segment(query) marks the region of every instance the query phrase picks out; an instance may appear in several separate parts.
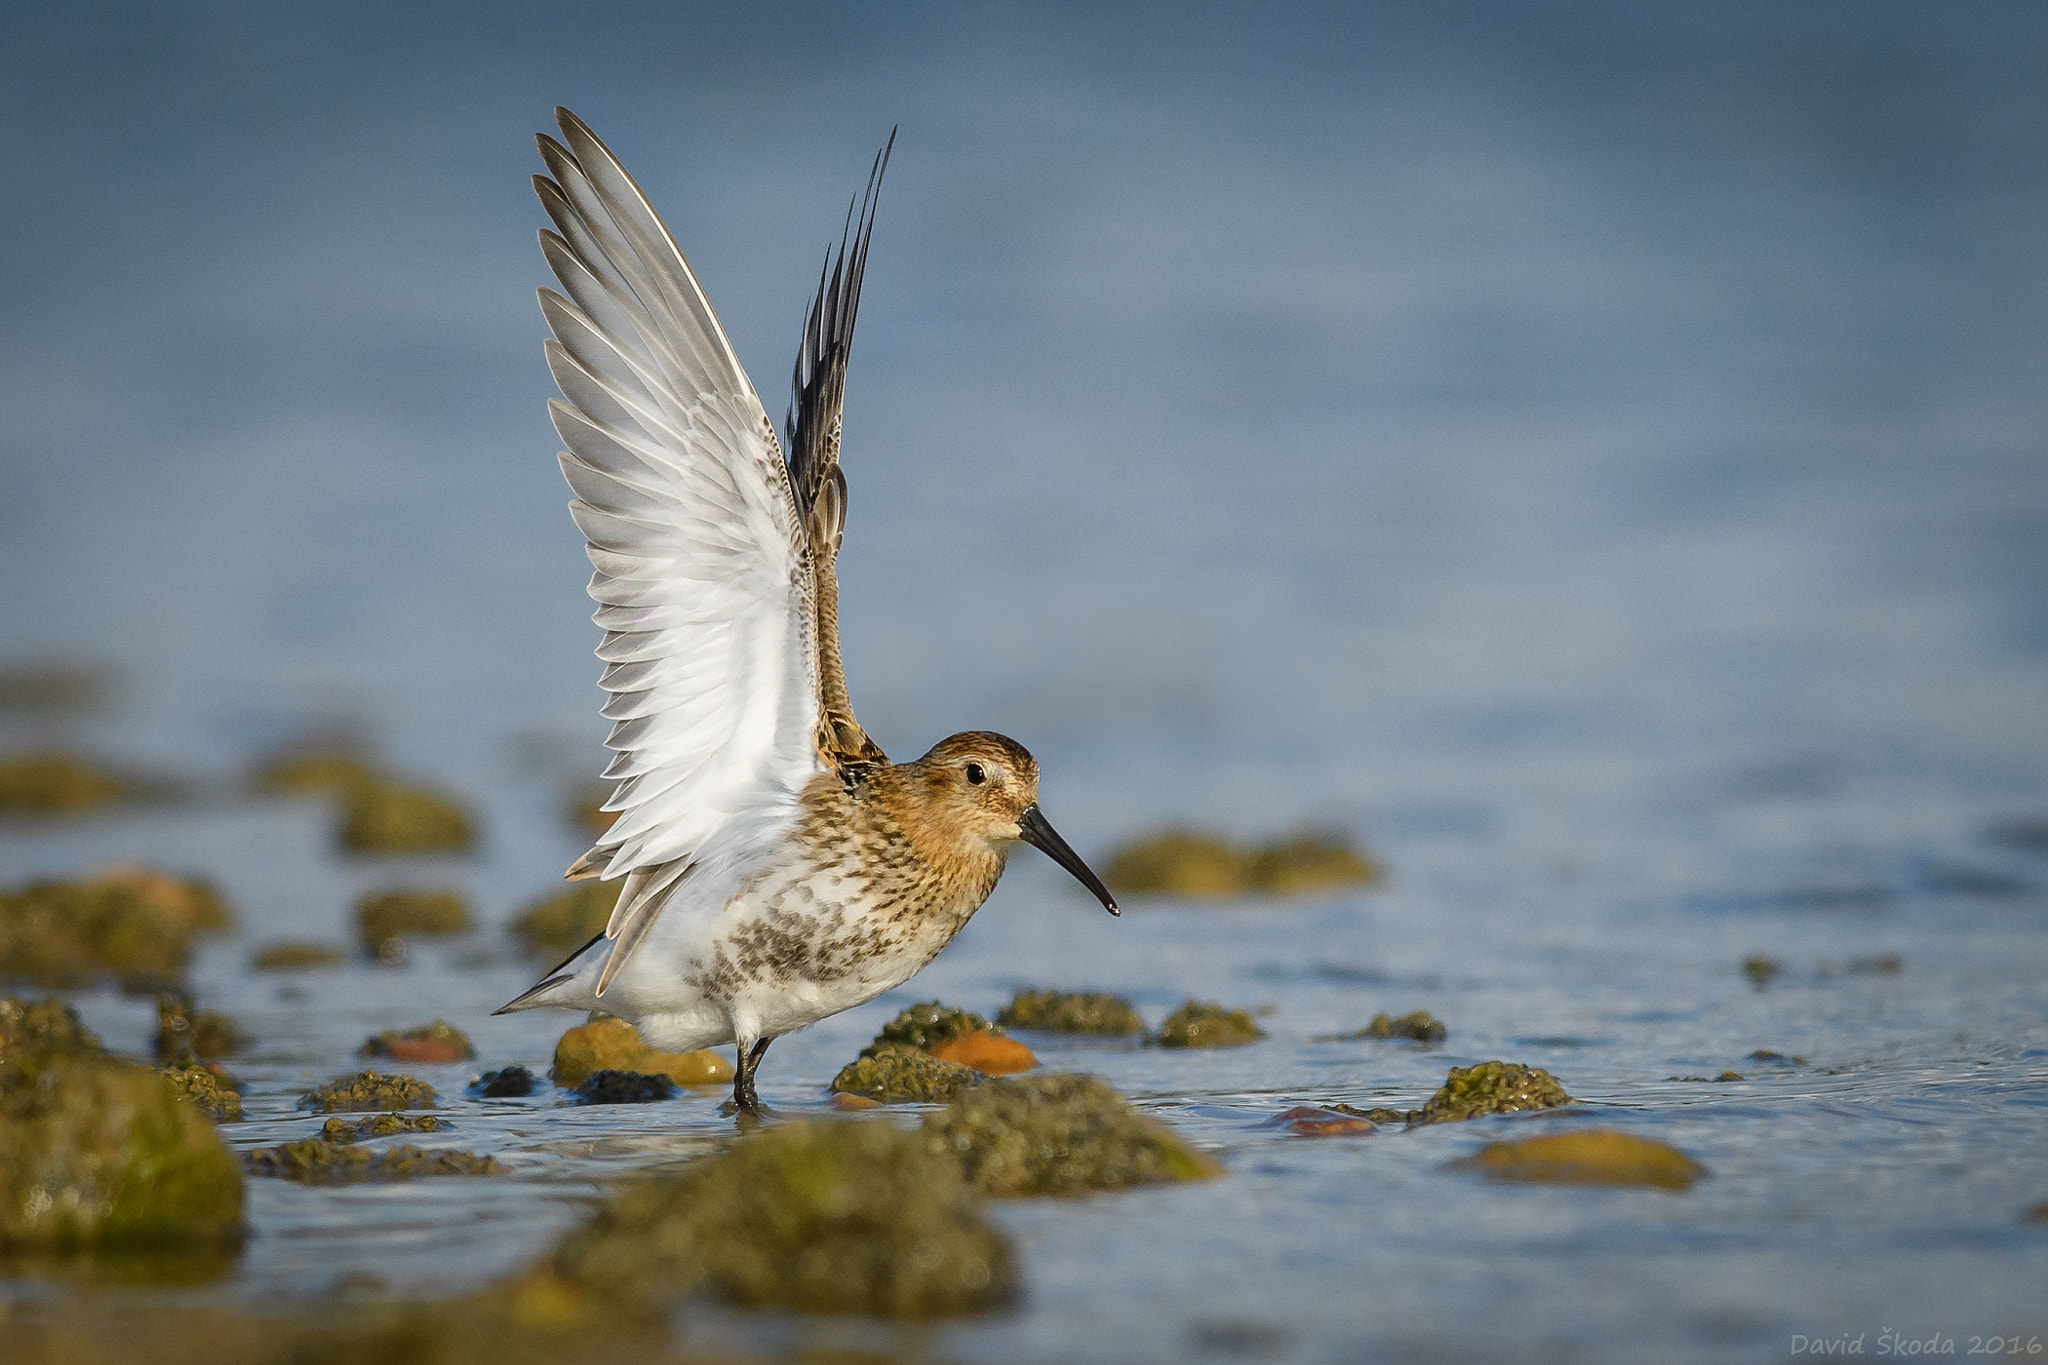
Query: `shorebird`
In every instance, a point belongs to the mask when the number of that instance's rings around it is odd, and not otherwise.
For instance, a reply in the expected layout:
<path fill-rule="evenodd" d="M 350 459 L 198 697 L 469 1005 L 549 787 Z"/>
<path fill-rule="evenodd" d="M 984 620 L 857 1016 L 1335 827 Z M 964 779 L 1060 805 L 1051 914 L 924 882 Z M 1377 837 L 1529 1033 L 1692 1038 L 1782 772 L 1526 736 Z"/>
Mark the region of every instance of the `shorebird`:
<path fill-rule="evenodd" d="M 633 1023 L 649 1046 L 674 1052 L 734 1043 L 736 1109 L 759 1114 L 754 1076 L 770 1041 L 894 989 L 932 961 L 990 895 L 1016 842 L 1031 842 L 1076 877 L 1115 915 L 1115 899 L 1038 810 L 1038 765 L 1021 744 L 991 731 L 952 734 L 914 761 L 894 765 L 854 719 L 840 658 L 835 567 L 848 502 L 839 453 L 844 381 L 877 200 L 895 134 L 878 154 L 806 316 L 786 422 L 787 453 L 691 268 L 637 183 L 580 118 L 557 108 L 562 139 L 537 138 L 548 173 L 533 182 L 553 227 L 539 241 L 562 290 L 541 289 L 546 359 L 563 397 L 549 402 L 575 522 L 587 539 L 606 693 L 615 822 L 565 875 L 624 881 L 607 928 L 498 1014 L 542 1006 L 603 1011 Z"/>

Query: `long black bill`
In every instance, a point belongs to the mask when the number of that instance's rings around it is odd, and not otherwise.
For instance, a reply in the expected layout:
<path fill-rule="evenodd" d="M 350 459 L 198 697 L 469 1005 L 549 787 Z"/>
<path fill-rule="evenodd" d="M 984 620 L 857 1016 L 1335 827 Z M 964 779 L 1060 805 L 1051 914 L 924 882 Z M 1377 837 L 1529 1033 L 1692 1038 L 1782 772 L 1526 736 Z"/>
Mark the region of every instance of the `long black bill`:
<path fill-rule="evenodd" d="M 1108 889 L 1080 857 L 1049 824 L 1034 802 L 1024 812 L 1019 820 L 1021 837 L 1045 853 L 1096 895 L 1111 916 L 1120 916 L 1120 910 Z"/>

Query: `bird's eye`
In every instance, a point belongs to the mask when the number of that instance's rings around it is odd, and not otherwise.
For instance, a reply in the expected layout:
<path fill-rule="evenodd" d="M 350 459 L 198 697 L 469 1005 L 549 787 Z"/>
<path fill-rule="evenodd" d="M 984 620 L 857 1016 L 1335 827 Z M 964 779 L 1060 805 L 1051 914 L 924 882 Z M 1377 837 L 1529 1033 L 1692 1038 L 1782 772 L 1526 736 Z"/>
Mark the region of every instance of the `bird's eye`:
<path fill-rule="evenodd" d="M 981 764 L 969 762 L 965 767 L 965 776 L 968 783 L 974 785 L 980 785 L 986 781 L 986 774 Z"/>

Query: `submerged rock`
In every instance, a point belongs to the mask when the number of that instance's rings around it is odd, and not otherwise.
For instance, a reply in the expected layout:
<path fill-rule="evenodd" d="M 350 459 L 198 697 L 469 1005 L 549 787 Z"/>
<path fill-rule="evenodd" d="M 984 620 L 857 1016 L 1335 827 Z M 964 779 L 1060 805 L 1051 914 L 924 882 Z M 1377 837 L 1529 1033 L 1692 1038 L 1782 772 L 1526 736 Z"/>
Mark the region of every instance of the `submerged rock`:
<path fill-rule="evenodd" d="M 355 1075 L 336 1079 L 304 1095 L 298 1107 L 325 1113 L 397 1111 L 435 1108 L 437 1093 L 431 1085 L 406 1075 L 386 1075 L 367 1070 Z"/>
<path fill-rule="evenodd" d="M 1167 1181 L 1204 1178 L 1220 1174 L 1220 1167 L 1138 1112 L 1101 1079 L 1084 1075 L 1050 1075 L 1012 1080 L 992 1080 L 963 1093 L 924 1121 L 923 1131 L 933 1151 L 959 1159 L 970 1185 L 989 1196 L 1067 1195 Z"/>
<path fill-rule="evenodd" d="M 504 1173 L 505 1167 L 493 1158 L 463 1151 L 429 1150 L 404 1144 L 375 1152 L 360 1145 L 311 1139 L 246 1152 L 244 1159 L 252 1174 L 314 1184 L 323 1184 L 410 1179 L 449 1175 L 491 1175 Z"/>
<path fill-rule="evenodd" d="M 630 1022 L 606 1016 L 567 1031 L 556 1045 L 551 1076 L 556 1085 L 574 1089 L 595 1072 L 607 1070 L 664 1076 L 681 1086 L 703 1086 L 729 1083 L 734 1077 L 731 1065 L 715 1051 L 704 1049 L 686 1053 L 664 1053 L 648 1046 Z"/>
<path fill-rule="evenodd" d="M 1648 1186 L 1671 1190 L 1685 1190 L 1709 1172 L 1685 1153 L 1663 1143 L 1614 1130 L 1592 1129 L 1491 1143 L 1472 1156 L 1450 1163 L 1454 1168 L 1469 1169 L 1496 1180 L 1590 1184 Z"/>
<path fill-rule="evenodd" d="M 445 1121 L 433 1115 L 418 1115 L 394 1113 L 378 1113 L 359 1119 L 351 1120 L 335 1117 L 327 1119 L 321 1129 L 319 1140 L 331 1144 L 344 1144 L 378 1139 L 405 1133 L 432 1133 L 449 1126 Z"/>
<path fill-rule="evenodd" d="M 993 1309 L 1013 1299 L 1016 1286 L 1013 1259 L 1001 1235 L 981 1218 L 978 1201 L 953 1159 L 932 1150 L 926 1138 L 883 1123 L 841 1120 L 780 1125 L 743 1139 L 728 1153 L 628 1186 L 560 1244 L 549 1265 L 569 1293 L 595 1296 L 638 1318 L 663 1315 L 678 1298 L 705 1293 L 742 1306 L 780 1307 L 803 1312 L 905 1318 L 933 1318 Z"/>
<path fill-rule="evenodd" d="M 965 1065 L 940 1059 L 917 1048 L 892 1045 L 870 1048 L 836 1075 L 830 1088 L 833 1092 L 858 1096 L 884 1104 L 944 1101 L 979 1083 L 982 1075 Z"/>
<path fill-rule="evenodd" d="M 244 1116 L 242 1099 L 230 1080 L 214 1069 L 193 1061 L 159 1067 L 158 1071 L 169 1083 L 179 1098 L 193 1106 L 215 1122 L 240 1122 Z"/>
<path fill-rule="evenodd" d="M 11 892 L 0 892 L 0 979 L 24 980 L 48 988 L 77 988 L 109 976 L 131 989 L 176 982 L 183 974 L 196 934 L 226 924 L 226 906 L 201 883 L 120 869 L 84 881 L 34 883 Z"/>
<path fill-rule="evenodd" d="M 665 1101 L 674 1098 L 677 1091 L 676 1083 L 667 1075 L 605 1069 L 590 1073 L 572 1092 L 576 1103 L 584 1105 L 645 1103 Z"/>
<path fill-rule="evenodd" d="M 1159 1046 L 1171 1048 L 1237 1047 L 1266 1037 L 1247 1011 L 1229 1010 L 1211 1003 L 1189 1000 L 1163 1022 L 1156 1040 Z"/>
<path fill-rule="evenodd" d="M 0 817 L 40 815 L 72 816 L 92 813 L 122 800 L 128 793 L 123 780 L 90 760 L 75 754 L 52 751 L 11 755 L 0 759 Z"/>
<path fill-rule="evenodd" d="M 1132 895 L 1158 894 L 1202 898 L 1221 898 L 1248 895 L 1297 895 L 1373 883 L 1383 874 L 1377 865 L 1340 834 L 1306 830 L 1260 846 L 1239 846 L 1216 834 L 1196 830 L 1169 829 L 1129 842 L 1113 852 L 1104 869 L 1105 880 L 1115 892 Z"/>
<path fill-rule="evenodd" d="M 1265 1126 L 1286 1128 L 1293 1135 L 1303 1137 L 1327 1137 L 1361 1135 L 1376 1132 L 1380 1124 L 1349 1109 L 1338 1110 L 1311 1106 L 1296 1106 L 1266 1122 Z"/>
<path fill-rule="evenodd" d="M 153 1041 L 155 1055 L 160 1062 L 169 1063 L 185 1058 L 215 1059 L 231 1055 L 242 1043 L 233 1018 L 224 1013 L 197 1010 L 188 996 L 175 992 L 159 995 L 157 1002 L 157 1028 Z"/>
<path fill-rule="evenodd" d="M 394 963 L 404 960 L 408 938 L 446 936 L 467 932 L 472 926 L 468 903 L 459 891 L 445 890 L 393 889 L 364 896 L 356 905 L 358 936 L 365 953 L 376 960 Z"/>
<path fill-rule="evenodd" d="M 382 1058 L 409 1063 L 444 1063 L 472 1059 L 476 1053 L 466 1034 L 445 1021 L 436 1019 L 431 1024 L 408 1030 L 388 1030 L 368 1038 L 356 1053 L 359 1058 Z"/>
<path fill-rule="evenodd" d="M 149 1068 L 80 1050 L 12 1051 L 0 1068 L 0 1247 L 57 1250 L 232 1243 L 241 1236 L 243 1190 L 239 1167 L 207 1118 L 180 1098 L 170 1082 Z"/>
<path fill-rule="evenodd" d="M 1126 1036 L 1144 1033 L 1144 1023 L 1133 1006 L 1126 999 L 1108 994 L 1035 990 L 1018 992 L 998 1014 L 996 1022 L 1005 1027 L 1053 1032 L 1111 1036 Z"/>
<path fill-rule="evenodd" d="M 510 932 L 531 955 L 553 959 L 569 955 L 605 931 L 624 885 L 623 879 L 607 881 L 589 880 L 573 883 L 569 888 L 530 905 L 511 922 Z"/>
<path fill-rule="evenodd" d="M 469 1090 L 471 1097 L 486 1098 L 526 1097 L 532 1093 L 538 1084 L 537 1078 L 528 1068 L 515 1066 L 484 1072 L 471 1083 Z"/>
<path fill-rule="evenodd" d="M 1446 1027 L 1426 1011 L 1416 1011 L 1399 1017 L 1393 1017 L 1384 1012 L 1377 1014 L 1365 1028 L 1346 1033 L 1325 1035 L 1314 1040 L 1320 1042 L 1344 1042 L 1371 1039 L 1403 1039 L 1425 1043 L 1443 1042 L 1449 1036 Z"/>
<path fill-rule="evenodd" d="M 341 966 L 347 959 L 347 953 L 337 945 L 305 941 L 286 940 L 260 946 L 252 956 L 251 968 L 259 972 L 313 970 Z"/>
<path fill-rule="evenodd" d="M 1495 1060 L 1464 1068 L 1450 1068 L 1446 1082 L 1410 1120 L 1422 1124 L 1461 1121 L 1486 1115 L 1550 1108 L 1570 1103 L 1571 1098 L 1553 1076 L 1543 1069 Z"/>
<path fill-rule="evenodd" d="M 1794 1056 L 1767 1049 L 1757 1049 L 1748 1054 L 1747 1060 L 1796 1065 L 1806 1065 L 1806 1058 L 1799 1056 Z"/>
<path fill-rule="evenodd" d="M 476 843 L 475 825 L 466 809 L 452 796 L 429 786 L 405 784 L 386 779 L 378 779 L 348 788 L 343 794 L 342 818 L 336 836 L 341 849 L 349 853 L 378 854 L 470 851 Z"/>

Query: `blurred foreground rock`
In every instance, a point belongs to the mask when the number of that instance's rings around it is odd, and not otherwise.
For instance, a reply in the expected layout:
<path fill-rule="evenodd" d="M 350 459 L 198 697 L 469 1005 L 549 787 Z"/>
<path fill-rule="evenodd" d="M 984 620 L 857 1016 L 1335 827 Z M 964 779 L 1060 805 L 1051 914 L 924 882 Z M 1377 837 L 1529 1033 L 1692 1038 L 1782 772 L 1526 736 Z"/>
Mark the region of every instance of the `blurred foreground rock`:
<path fill-rule="evenodd" d="M 1220 1167 L 1124 1101 L 1107 1083 L 1087 1075 L 1050 1075 L 1016 1079 L 994 1079 L 963 1093 L 925 1121 L 922 1129 L 932 1150 L 958 1159 L 970 1184 L 990 1197 L 1067 1195 L 1168 1181 L 1206 1178 L 1221 1174 Z"/>

